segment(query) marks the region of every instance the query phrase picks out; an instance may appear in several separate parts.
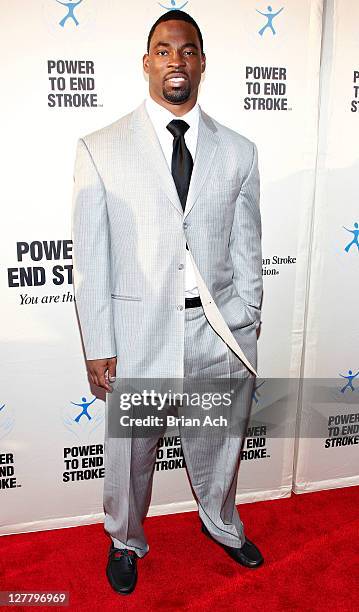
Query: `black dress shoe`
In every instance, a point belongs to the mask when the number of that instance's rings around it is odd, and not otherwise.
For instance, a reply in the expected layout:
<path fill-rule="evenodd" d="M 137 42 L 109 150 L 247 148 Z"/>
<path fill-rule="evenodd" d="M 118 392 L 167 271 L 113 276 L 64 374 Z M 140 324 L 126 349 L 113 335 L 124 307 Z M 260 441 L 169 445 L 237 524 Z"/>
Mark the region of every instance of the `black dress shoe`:
<path fill-rule="evenodd" d="M 262 555 L 256 545 L 246 538 L 244 543 L 241 548 L 230 547 L 219 542 L 212 536 L 202 521 L 201 520 L 202 528 L 202 532 L 208 537 L 218 544 L 226 551 L 229 556 L 237 562 L 246 567 L 253 568 L 259 567 L 263 563 L 264 559 Z"/>
<path fill-rule="evenodd" d="M 137 553 L 128 549 L 119 549 L 114 547 L 112 542 L 109 552 L 109 557 L 106 570 L 106 574 L 111 586 L 117 593 L 124 594 L 129 594 L 134 590 L 137 580 Z"/>

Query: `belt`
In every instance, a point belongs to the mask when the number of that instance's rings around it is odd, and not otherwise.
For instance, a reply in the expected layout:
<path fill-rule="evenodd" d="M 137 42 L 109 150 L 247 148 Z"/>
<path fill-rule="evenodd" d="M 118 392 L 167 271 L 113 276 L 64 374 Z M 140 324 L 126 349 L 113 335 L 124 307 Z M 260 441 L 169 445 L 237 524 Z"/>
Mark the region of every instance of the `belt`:
<path fill-rule="evenodd" d="M 190 298 L 185 298 L 185 308 L 190 308 L 203 306 L 201 300 L 199 296 L 198 296 Z"/>

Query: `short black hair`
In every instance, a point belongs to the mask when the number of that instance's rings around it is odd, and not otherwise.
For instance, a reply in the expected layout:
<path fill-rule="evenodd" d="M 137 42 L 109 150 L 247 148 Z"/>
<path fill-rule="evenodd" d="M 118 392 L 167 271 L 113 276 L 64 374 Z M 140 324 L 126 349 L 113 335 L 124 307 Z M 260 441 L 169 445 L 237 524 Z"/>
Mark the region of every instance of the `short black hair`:
<path fill-rule="evenodd" d="M 162 14 L 152 26 L 148 36 L 147 47 L 147 53 L 149 52 L 151 40 L 155 30 L 157 26 L 161 23 L 166 22 L 171 20 L 175 20 L 184 21 L 191 24 L 196 30 L 199 38 L 201 49 L 202 54 L 204 53 L 203 44 L 203 38 L 199 27 L 195 20 L 187 13 L 183 11 L 176 9 L 172 9 L 163 14 Z"/>

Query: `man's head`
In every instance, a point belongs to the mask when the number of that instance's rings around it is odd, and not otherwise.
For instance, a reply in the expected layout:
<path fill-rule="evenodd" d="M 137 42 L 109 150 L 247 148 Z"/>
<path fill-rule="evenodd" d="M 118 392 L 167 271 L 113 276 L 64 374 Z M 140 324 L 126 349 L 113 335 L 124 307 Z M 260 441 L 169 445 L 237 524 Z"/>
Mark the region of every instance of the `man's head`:
<path fill-rule="evenodd" d="M 201 76 L 205 69 L 205 55 L 203 51 L 203 40 L 199 27 L 192 17 L 186 13 L 178 10 L 172 10 L 162 15 L 151 28 L 148 38 L 147 51 L 143 58 L 144 71 L 149 75 L 149 87 L 151 97 L 164 106 L 168 108 L 175 114 L 183 114 L 193 107 L 197 99 Z"/>

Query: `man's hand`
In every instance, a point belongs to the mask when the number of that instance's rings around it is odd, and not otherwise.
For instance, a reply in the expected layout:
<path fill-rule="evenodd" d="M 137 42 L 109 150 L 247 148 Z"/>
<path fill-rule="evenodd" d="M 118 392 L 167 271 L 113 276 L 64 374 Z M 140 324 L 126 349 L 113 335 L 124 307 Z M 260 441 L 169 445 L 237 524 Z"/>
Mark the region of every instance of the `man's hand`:
<path fill-rule="evenodd" d="M 117 358 L 115 355 L 114 357 L 102 359 L 90 360 L 86 360 L 88 372 L 92 383 L 110 392 L 112 388 L 109 384 L 109 379 L 116 376 L 116 368 Z"/>

